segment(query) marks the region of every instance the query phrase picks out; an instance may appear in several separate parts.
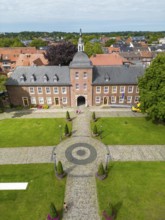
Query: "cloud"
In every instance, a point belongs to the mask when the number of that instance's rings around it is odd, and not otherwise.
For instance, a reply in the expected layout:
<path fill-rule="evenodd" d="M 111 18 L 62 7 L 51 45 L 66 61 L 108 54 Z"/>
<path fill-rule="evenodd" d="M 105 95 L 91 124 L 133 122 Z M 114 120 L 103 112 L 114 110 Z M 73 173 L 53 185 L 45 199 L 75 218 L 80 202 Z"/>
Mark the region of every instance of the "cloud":
<path fill-rule="evenodd" d="M 8 24 L 25 23 L 23 24 L 32 23 L 55 23 L 62 24 L 70 22 L 76 23 L 79 22 L 79 23 L 83 22 L 87 24 L 86 22 L 92 23 L 95 21 L 96 23 L 101 21 L 104 22 L 114 22 L 118 21 L 133 22 L 137 22 L 141 23 L 146 22 L 165 22 L 165 0 L 159 0 L 159 2 L 152 0 L 148 1 L 144 0 L 105 0 L 94 0 L 96 1 L 88 0 L 37 0 L 31 0 L 33 1 L 25 0 L 5 0 L 0 6 L 0 24 Z"/>

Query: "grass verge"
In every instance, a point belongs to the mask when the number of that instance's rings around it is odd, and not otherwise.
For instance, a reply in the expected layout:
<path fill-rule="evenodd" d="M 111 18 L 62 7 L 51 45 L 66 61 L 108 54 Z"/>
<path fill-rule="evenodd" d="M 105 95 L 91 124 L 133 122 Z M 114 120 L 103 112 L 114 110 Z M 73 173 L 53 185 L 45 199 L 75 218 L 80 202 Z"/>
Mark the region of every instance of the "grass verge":
<path fill-rule="evenodd" d="M 0 147 L 9 147 L 30 146 L 49 146 L 58 144 L 60 141 L 60 137 L 61 133 L 64 139 L 64 127 L 66 123 L 66 119 L 56 118 L 44 118 L 42 119 L 10 119 L 0 120 Z M 68 125 L 71 132 L 71 122 L 67 122 Z M 61 128 L 58 126 L 61 125 Z"/>
<path fill-rule="evenodd" d="M 156 124 L 151 121 L 146 119 L 147 118 L 137 118 L 129 117 L 131 118 L 126 118 L 122 117 L 124 118 L 101 118 L 97 120 L 96 124 L 99 132 L 101 136 L 100 137 L 103 143 L 109 145 L 142 145 L 165 144 L 165 125 L 163 124 Z M 92 122 L 92 127 L 93 129 L 94 122 Z"/>
<path fill-rule="evenodd" d="M 111 202 L 114 208 L 113 208 L 116 214 L 116 220 L 131 220 L 129 219 L 138 220 L 163 220 L 165 215 L 165 199 L 165 179 L 164 175 L 165 171 L 165 162 L 112 162 L 109 168 L 109 173 L 108 178 L 103 181 L 97 180 L 97 186 L 99 205 L 101 214 L 103 210 L 107 207 L 108 203 Z"/>
<path fill-rule="evenodd" d="M 47 215 L 49 212 L 49 206 L 52 201 L 56 206 L 61 216 L 62 214 L 62 210 L 64 198 L 64 193 L 65 189 L 66 179 L 61 180 L 57 180 L 54 175 L 53 164 L 32 164 L 28 165 L 0 165 L 0 182 L 29 182 L 28 189 L 24 191 L 14 190 L 16 191 L 0 191 L 0 213 L 2 220 L 10 220 L 8 219 L 17 220 L 27 220 L 31 219 L 38 220 L 45 220 Z"/>

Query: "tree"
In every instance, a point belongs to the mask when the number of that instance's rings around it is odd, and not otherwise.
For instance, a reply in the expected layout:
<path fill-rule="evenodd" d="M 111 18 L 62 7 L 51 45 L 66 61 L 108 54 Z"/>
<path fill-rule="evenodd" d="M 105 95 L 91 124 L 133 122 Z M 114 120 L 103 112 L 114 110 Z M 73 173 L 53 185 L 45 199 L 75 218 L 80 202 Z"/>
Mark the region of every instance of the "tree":
<path fill-rule="evenodd" d="M 115 39 L 111 39 L 107 41 L 106 40 L 105 47 L 109 47 L 117 42 L 116 41 Z"/>
<path fill-rule="evenodd" d="M 98 134 L 97 126 L 95 125 L 94 124 L 93 130 L 93 134 L 96 135 Z"/>
<path fill-rule="evenodd" d="M 165 121 L 165 53 L 162 53 L 157 56 L 146 70 L 144 75 L 140 78 L 138 84 L 140 92 L 140 107 L 142 111 L 143 112 L 147 112 L 148 116 L 154 120 L 156 120 Z"/>
<path fill-rule="evenodd" d="M 73 57 L 77 51 L 77 47 L 70 42 L 64 42 L 66 43 L 59 44 L 55 46 L 53 45 L 48 47 L 45 57 L 48 59 L 49 63 L 49 65 L 62 65 L 67 66 L 72 61 Z"/>
<path fill-rule="evenodd" d="M 5 91 L 7 89 L 5 87 L 5 83 L 7 79 L 7 77 L 3 75 L 0 75 L 0 91 Z"/>
<path fill-rule="evenodd" d="M 103 164 L 101 162 L 99 165 L 97 174 L 100 176 L 104 175 L 105 174 L 105 170 Z"/>
<path fill-rule="evenodd" d="M 65 136 L 69 136 L 69 129 L 67 123 L 65 126 L 65 131 L 64 129 Z"/>
<path fill-rule="evenodd" d="M 57 174 L 59 175 L 63 175 L 64 173 L 63 167 L 61 161 L 59 161 L 57 165 Z"/>
<path fill-rule="evenodd" d="M 36 39 L 32 40 L 32 42 L 30 44 L 30 46 L 38 48 L 40 47 L 47 46 L 47 42 L 40 39 Z"/>
<path fill-rule="evenodd" d="M 85 51 L 90 58 L 93 54 L 102 54 L 102 50 L 101 45 L 100 43 L 95 43 L 93 44 L 89 42 L 88 41 L 85 45 Z"/>
<path fill-rule="evenodd" d="M 96 116 L 94 111 L 92 114 L 92 117 L 93 121 L 96 121 Z"/>
<path fill-rule="evenodd" d="M 55 206 L 52 202 L 50 205 L 50 214 L 51 218 L 53 218 L 58 217 L 58 214 Z"/>
<path fill-rule="evenodd" d="M 66 114 L 66 118 L 69 122 L 71 120 L 69 112 L 67 110 Z"/>

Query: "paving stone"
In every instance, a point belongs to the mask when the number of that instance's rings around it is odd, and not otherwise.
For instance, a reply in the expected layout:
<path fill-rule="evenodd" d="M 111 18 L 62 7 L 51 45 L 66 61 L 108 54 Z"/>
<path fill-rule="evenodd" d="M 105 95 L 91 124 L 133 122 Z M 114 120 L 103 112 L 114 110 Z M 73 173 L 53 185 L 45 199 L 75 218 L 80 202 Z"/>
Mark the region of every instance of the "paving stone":
<path fill-rule="evenodd" d="M 73 119 L 72 132 L 72 136 L 66 140 L 62 141 L 59 145 L 55 146 L 39 147 L 30 147 L 8 148 L 0 148 L 0 164 L 15 164 L 38 163 L 53 163 L 55 159 L 57 161 L 61 160 L 63 164 L 64 170 L 68 173 L 65 196 L 65 200 L 69 207 L 68 212 L 63 215 L 63 220 L 99 220 L 98 209 L 95 175 L 95 174 L 101 161 L 105 166 L 108 160 L 117 161 L 165 161 L 165 145 L 159 145 L 145 146 L 138 145 L 126 146 L 120 145 L 110 146 L 106 146 L 98 140 L 91 137 L 90 123 L 92 111 L 95 111 L 97 117 L 140 117 L 143 115 L 138 113 L 133 113 L 128 109 L 104 109 L 92 107 L 93 108 L 80 108 L 81 112 L 80 114 L 76 114 L 77 108 L 53 109 L 39 111 L 12 113 L 14 112 L 0 114 L 0 120 L 7 118 L 24 118 L 65 117 L 66 110 L 69 110 Z M 88 159 L 88 163 L 75 163 L 75 161 L 83 161 L 91 156 L 92 152 L 91 148 L 96 152 L 95 157 L 91 160 Z M 54 151 L 57 158 L 53 158 Z M 107 159 L 107 153 L 109 153 L 109 157 Z M 68 158 L 67 154 L 72 160 Z M 74 146 L 72 150 L 72 146 Z"/>

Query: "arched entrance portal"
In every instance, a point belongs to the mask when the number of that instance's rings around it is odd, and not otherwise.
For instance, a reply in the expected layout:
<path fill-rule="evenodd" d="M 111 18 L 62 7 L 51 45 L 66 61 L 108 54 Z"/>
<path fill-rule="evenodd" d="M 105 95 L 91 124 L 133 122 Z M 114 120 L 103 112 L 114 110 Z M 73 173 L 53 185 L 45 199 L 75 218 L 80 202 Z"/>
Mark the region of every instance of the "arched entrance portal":
<path fill-rule="evenodd" d="M 85 97 L 81 96 L 80 95 L 77 99 L 77 106 L 85 105 L 86 102 Z"/>

